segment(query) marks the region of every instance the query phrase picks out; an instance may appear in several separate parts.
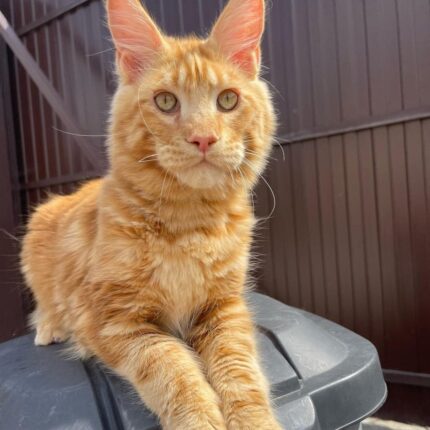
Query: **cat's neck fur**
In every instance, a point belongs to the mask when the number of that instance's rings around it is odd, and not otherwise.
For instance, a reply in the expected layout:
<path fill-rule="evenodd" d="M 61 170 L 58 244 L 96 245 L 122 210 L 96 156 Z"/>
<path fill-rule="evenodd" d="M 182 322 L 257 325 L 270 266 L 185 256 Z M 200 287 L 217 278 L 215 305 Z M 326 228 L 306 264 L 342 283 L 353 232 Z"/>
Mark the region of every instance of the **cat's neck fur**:
<path fill-rule="evenodd" d="M 127 177 L 127 172 L 112 170 L 107 178 L 105 191 L 105 195 L 108 199 L 109 211 L 121 224 L 136 225 L 144 224 L 149 226 L 154 230 L 166 231 L 173 234 L 187 233 L 191 231 L 206 230 L 225 226 L 231 219 L 239 214 L 248 218 L 252 218 L 247 192 L 243 189 L 232 190 L 202 191 L 193 193 L 186 187 L 170 176 L 169 187 L 174 188 L 166 191 L 167 196 L 163 196 L 161 189 L 158 197 L 153 191 L 147 192 L 149 185 L 153 180 L 152 174 L 148 172 L 142 179 L 141 185 L 134 184 Z"/>
<path fill-rule="evenodd" d="M 126 170 L 121 168 L 114 163 L 106 180 L 104 194 L 104 204 L 108 204 L 110 214 L 123 224 L 134 225 L 146 224 L 155 230 L 166 231 L 173 234 L 187 233 L 191 231 L 204 230 L 225 226 L 232 218 L 239 213 L 248 218 L 252 217 L 247 190 L 243 188 L 234 188 L 230 186 L 209 190 L 194 190 L 180 183 L 176 178 L 169 174 L 160 174 L 159 168 L 153 166 L 157 161 L 153 161 L 152 166 L 146 166 L 141 173 L 139 182 Z"/>

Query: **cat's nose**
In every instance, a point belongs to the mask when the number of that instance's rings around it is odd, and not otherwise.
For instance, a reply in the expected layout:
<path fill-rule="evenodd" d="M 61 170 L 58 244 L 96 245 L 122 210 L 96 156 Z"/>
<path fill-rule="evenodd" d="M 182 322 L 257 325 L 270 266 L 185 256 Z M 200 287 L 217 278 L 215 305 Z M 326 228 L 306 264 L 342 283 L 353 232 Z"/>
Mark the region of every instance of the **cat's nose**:
<path fill-rule="evenodd" d="M 218 140 L 217 136 L 212 135 L 208 136 L 200 136 L 194 135 L 187 139 L 188 142 L 197 146 L 202 153 L 206 153 L 211 145 L 215 144 Z"/>

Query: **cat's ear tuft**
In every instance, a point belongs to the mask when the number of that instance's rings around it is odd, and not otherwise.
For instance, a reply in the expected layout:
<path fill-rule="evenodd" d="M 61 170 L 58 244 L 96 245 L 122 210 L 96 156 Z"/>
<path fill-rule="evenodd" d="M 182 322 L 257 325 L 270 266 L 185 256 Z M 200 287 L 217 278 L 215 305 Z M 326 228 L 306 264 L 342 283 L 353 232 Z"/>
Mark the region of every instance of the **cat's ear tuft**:
<path fill-rule="evenodd" d="M 120 75 L 128 81 L 134 81 L 141 72 L 150 64 L 157 52 L 162 49 L 163 43 L 163 37 L 157 26 L 143 7 L 139 0 L 107 0 L 108 23 L 117 52 L 117 62 Z"/>
<path fill-rule="evenodd" d="M 265 7 L 264 0 L 230 0 L 215 24 L 211 34 L 209 40 L 215 42 L 221 53 L 229 58 L 243 70 L 252 77 L 258 76 L 260 68 L 260 45 L 262 36 L 264 31 L 265 17 Z"/>

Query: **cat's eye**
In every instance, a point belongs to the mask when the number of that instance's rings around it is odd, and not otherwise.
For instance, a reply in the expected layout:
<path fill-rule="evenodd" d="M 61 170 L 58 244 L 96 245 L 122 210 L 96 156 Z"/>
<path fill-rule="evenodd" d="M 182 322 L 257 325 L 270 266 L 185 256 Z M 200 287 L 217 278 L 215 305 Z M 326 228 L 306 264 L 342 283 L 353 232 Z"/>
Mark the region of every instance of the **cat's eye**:
<path fill-rule="evenodd" d="M 155 103 L 160 110 L 165 113 L 171 113 L 177 110 L 178 104 L 178 100 L 174 94 L 167 92 L 161 92 L 156 95 L 154 99 Z"/>
<path fill-rule="evenodd" d="M 223 111 L 231 111 L 237 107 L 239 101 L 239 97 L 238 94 L 233 90 L 229 89 L 222 92 L 221 93 L 218 97 L 217 103 L 219 108 Z"/>

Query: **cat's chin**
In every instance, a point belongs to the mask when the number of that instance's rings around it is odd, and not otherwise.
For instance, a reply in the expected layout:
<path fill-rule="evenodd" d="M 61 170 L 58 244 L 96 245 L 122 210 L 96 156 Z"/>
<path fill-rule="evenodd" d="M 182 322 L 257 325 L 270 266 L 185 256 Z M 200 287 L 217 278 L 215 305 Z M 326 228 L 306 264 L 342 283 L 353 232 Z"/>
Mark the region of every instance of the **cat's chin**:
<path fill-rule="evenodd" d="M 207 162 L 203 162 L 180 172 L 176 174 L 177 177 L 180 182 L 189 187 L 195 189 L 209 189 L 226 185 L 227 175 L 221 169 Z"/>

